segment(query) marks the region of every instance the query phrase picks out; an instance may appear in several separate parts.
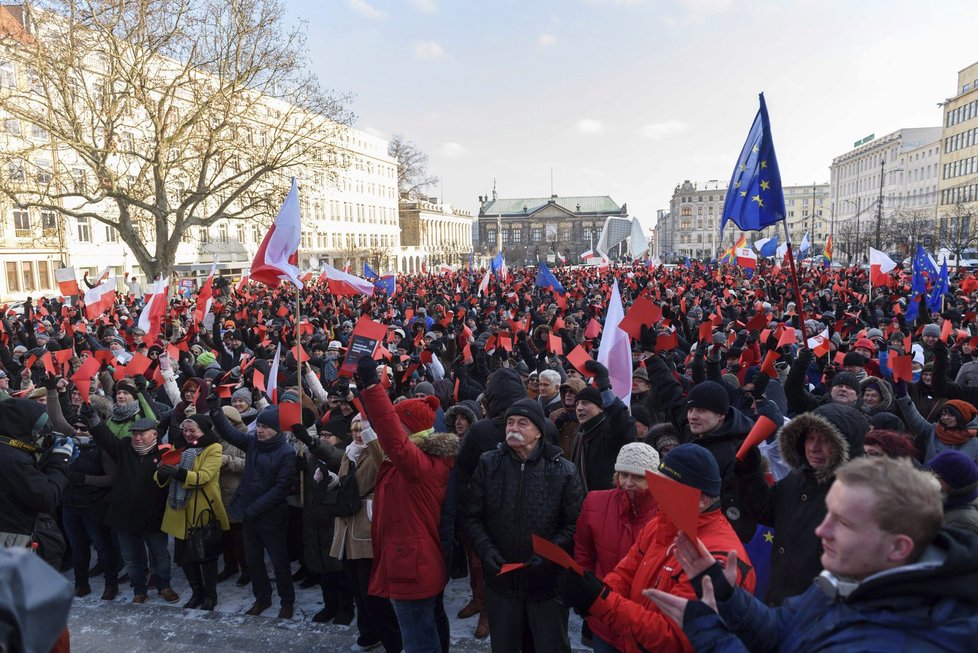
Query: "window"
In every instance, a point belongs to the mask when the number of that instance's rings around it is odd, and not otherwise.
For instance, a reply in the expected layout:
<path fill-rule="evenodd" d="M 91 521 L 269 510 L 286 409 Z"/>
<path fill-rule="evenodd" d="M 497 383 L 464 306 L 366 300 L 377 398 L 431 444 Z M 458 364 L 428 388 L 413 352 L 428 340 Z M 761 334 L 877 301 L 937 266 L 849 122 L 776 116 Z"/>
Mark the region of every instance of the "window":
<path fill-rule="evenodd" d="M 85 171 L 80 168 L 73 168 L 71 174 L 74 181 L 75 192 L 79 193 L 83 193 L 87 192 L 87 187 Z"/>
<path fill-rule="evenodd" d="M 522 242 L 522 231 L 521 227 L 514 227 L 512 230 L 512 243 L 518 243 Z"/>
<path fill-rule="evenodd" d="M 30 237 L 31 233 L 31 224 L 29 211 L 25 208 L 13 210 L 14 225 L 16 237 Z"/>
<path fill-rule="evenodd" d="M 497 233 L 495 228 L 487 228 L 486 233 L 486 241 L 491 244 L 495 244 L 497 240 Z"/>
<path fill-rule="evenodd" d="M 55 211 L 43 210 L 40 213 L 41 227 L 45 235 L 55 235 L 57 228 L 57 223 Z"/>
<path fill-rule="evenodd" d="M 228 227 L 227 223 L 222 221 L 219 225 L 218 230 L 219 234 L 218 238 L 220 243 L 227 243 L 229 239 Z"/>
<path fill-rule="evenodd" d="M 237 239 L 240 244 L 245 244 L 246 240 L 246 230 L 244 224 L 239 223 L 236 227 Z"/>
<path fill-rule="evenodd" d="M 23 161 L 19 159 L 14 159 L 9 162 L 8 167 L 8 173 L 10 181 L 26 181 L 26 174 Z"/>
<path fill-rule="evenodd" d="M 38 269 L 39 287 L 41 289 L 47 289 L 52 288 L 50 273 L 50 261 L 39 261 L 37 264 Z"/>
<path fill-rule="evenodd" d="M 199 231 L 199 239 L 202 244 L 206 244 L 210 242 L 210 235 L 209 230 L 205 227 L 201 227 Z"/>
<path fill-rule="evenodd" d="M 21 128 L 21 124 L 19 120 L 15 118 L 7 118 L 5 121 L 5 131 L 10 135 L 17 136 L 21 136 L 22 132 Z"/>
<path fill-rule="evenodd" d="M 0 63 L 0 86 L 8 88 L 13 88 L 16 82 L 14 64 L 8 61 Z"/>
<path fill-rule="evenodd" d="M 79 242 L 87 243 L 91 243 L 91 228 L 88 216 L 77 218 L 77 229 Z"/>
<path fill-rule="evenodd" d="M 543 227 L 533 227 L 531 230 L 531 238 L 533 243 L 537 243 L 542 242 L 543 238 Z"/>
<path fill-rule="evenodd" d="M 7 287 L 8 292 L 18 292 L 20 289 L 20 281 L 18 276 L 17 267 L 15 262 L 5 262 L 6 271 Z"/>
<path fill-rule="evenodd" d="M 34 264 L 30 261 L 22 261 L 21 263 L 23 286 L 22 284 L 23 291 L 34 291 L 36 288 L 34 277 Z"/>
<path fill-rule="evenodd" d="M 37 181 L 41 184 L 48 184 L 52 181 L 51 161 L 47 159 L 37 159 L 36 164 L 38 169 L 37 174 Z"/>
<path fill-rule="evenodd" d="M 42 127 L 36 124 L 31 124 L 31 131 L 30 135 L 32 140 L 47 142 L 49 139 L 49 135 L 47 131 Z"/>
<path fill-rule="evenodd" d="M 119 236 L 118 232 L 115 227 L 107 225 L 105 227 L 106 241 L 109 242 L 115 243 L 119 241 Z"/>
<path fill-rule="evenodd" d="M 510 240 L 510 235 L 511 231 L 508 229 L 503 229 L 502 232 L 502 241 L 504 245 L 505 245 L 509 244 Z"/>

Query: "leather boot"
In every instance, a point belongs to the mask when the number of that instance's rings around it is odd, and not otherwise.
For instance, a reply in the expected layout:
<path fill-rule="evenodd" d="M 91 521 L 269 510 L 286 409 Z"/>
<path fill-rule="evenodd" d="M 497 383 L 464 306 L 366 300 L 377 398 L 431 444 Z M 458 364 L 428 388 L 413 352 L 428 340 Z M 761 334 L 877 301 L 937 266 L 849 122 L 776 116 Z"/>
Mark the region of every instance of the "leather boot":
<path fill-rule="evenodd" d="M 458 611 L 457 618 L 462 619 L 466 619 L 480 613 L 483 608 L 482 602 L 477 600 L 473 597 L 468 604 Z"/>
<path fill-rule="evenodd" d="M 479 620 L 474 635 L 476 639 L 484 639 L 489 636 L 488 613 L 484 608 L 479 614 Z"/>
<path fill-rule="evenodd" d="M 202 604 L 204 599 L 203 584 L 199 566 L 193 563 L 188 563 L 182 566 L 187 578 L 192 592 L 192 596 L 183 606 L 184 609 L 198 609 Z"/>

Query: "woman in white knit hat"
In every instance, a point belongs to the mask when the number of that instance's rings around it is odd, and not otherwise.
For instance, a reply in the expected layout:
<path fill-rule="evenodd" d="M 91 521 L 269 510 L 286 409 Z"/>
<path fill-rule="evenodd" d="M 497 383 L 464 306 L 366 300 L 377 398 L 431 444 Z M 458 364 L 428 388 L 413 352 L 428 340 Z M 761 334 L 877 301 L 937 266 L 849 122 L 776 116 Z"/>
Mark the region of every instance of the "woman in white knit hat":
<path fill-rule="evenodd" d="M 634 442 L 622 446 L 617 457 L 613 477 L 614 489 L 589 492 L 583 502 L 574 537 L 574 558 L 587 570 L 593 571 L 600 580 L 625 557 L 643 527 L 658 513 L 658 506 L 648 489 L 645 471 L 656 473 L 659 466 L 659 455 L 653 447 L 644 443 Z M 596 653 L 606 653 L 623 650 L 625 644 L 609 629 L 593 618 L 587 618 L 593 634 L 593 646 Z"/>

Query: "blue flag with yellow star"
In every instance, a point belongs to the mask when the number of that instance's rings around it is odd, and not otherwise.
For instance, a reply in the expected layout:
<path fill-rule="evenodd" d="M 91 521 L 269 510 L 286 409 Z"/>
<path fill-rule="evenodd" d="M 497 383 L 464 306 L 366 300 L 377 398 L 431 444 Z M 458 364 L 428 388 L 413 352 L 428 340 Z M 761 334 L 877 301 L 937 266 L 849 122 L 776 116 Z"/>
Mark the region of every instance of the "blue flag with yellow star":
<path fill-rule="evenodd" d="M 781 179 L 772 139 L 768 115 L 763 93 L 760 93 L 760 106 L 734 170 L 727 192 L 721 220 L 721 241 L 724 226 L 729 219 L 743 231 L 757 231 L 784 220 L 786 213 Z"/>

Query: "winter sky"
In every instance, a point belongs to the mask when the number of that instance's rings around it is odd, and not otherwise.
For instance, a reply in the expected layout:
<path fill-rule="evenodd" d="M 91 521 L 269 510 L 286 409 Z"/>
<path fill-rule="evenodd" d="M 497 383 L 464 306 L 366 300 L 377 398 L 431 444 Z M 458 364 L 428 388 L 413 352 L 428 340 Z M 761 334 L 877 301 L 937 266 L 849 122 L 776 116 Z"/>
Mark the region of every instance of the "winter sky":
<path fill-rule="evenodd" d="M 355 94 L 356 127 L 386 138 L 399 132 L 430 155 L 430 171 L 443 181 L 429 193 L 476 215 L 479 195 L 490 192 L 494 176 L 500 197 L 542 197 L 554 192 L 564 195 L 608 195 L 651 226 L 657 209 L 667 208 L 675 185 L 686 179 L 727 181 L 757 109 L 757 93 L 765 92 L 784 184 L 827 182 L 832 158 L 851 149 L 854 141 L 873 133 L 881 136 L 902 127 L 939 126 L 943 116 L 937 103 L 955 94 L 958 71 L 978 60 L 978 4 L 973 0 L 921 2 L 917 0 L 785 0 L 285 0 L 292 19 L 307 21 L 312 65 L 326 87 Z"/>

